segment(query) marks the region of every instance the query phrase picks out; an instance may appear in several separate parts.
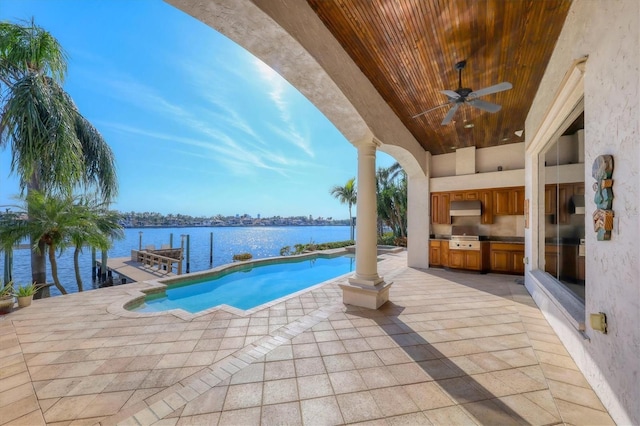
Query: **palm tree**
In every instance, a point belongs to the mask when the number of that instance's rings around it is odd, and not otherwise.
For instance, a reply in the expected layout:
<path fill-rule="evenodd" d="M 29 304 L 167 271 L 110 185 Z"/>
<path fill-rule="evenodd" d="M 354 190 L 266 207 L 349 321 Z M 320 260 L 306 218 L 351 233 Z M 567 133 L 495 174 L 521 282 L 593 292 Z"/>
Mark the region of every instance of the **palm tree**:
<path fill-rule="evenodd" d="M 82 198 L 72 206 L 76 219 L 82 222 L 69 229 L 69 243 L 74 249 L 74 269 L 79 293 L 83 291 L 83 284 L 80 272 L 79 263 L 79 256 L 82 250 L 85 245 L 102 250 L 106 250 L 110 248 L 113 239 L 120 239 L 124 238 L 122 227 L 119 223 L 121 216 L 119 213 L 107 209 L 105 204 L 99 202 L 94 198 Z"/>
<path fill-rule="evenodd" d="M 58 192 L 69 194 L 78 187 L 91 188 L 96 187 L 106 202 L 117 194 L 117 181 L 113 154 L 99 132 L 81 115 L 70 97 L 61 87 L 66 71 L 66 55 L 56 39 L 32 21 L 28 23 L 20 24 L 5 22 L 0 23 L 0 96 L 1 105 L 0 128 L 0 148 L 10 147 L 12 155 L 11 172 L 20 175 L 20 190 L 28 195 L 32 191 Z M 46 266 L 43 245 L 32 251 L 32 279 L 37 283 L 44 283 L 46 279 Z"/>
<path fill-rule="evenodd" d="M 356 204 L 357 198 L 357 192 L 355 182 L 355 177 L 348 180 L 344 186 L 335 185 L 331 188 L 330 193 L 331 195 L 339 200 L 341 204 L 347 204 L 349 211 L 350 235 L 350 239 L 354 241 L 354 230 L 352 214 L 352 206 Z"/>
<path fill-rule="evenodd" d="M 395 237 L 406 238 L 407 222 L 407 183 L 406 174 L 398 163 L 395 163 L 388 168 L 382 168 L 378 169 L 376 174 L 377 180 L 377 207 L 379 220 L 391 228 Z"/>

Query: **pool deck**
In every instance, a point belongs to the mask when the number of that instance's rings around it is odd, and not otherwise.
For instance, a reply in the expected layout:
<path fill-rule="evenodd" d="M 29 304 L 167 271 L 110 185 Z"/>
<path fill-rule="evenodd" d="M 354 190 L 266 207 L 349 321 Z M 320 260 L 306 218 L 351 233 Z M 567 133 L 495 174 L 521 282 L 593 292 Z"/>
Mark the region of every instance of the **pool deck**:
<path fill-rule="evenodd" d="M 271 424 L 467 424 L 471 425 L 520 424 L 610 424 L 614 423 L 517 277 L 505 275 L 459 273 L 442 270 L 421 270 L 406 268 L 406 252 L 382 255 L 378 272 L 393 283 L 389 302 L 376 312 L 342 304 L 339 285 L 344 277 L 246 315 L 220 310 L 187 317 L 170 313 L 136 314 L 114 309 L 140 293 L 149 284 L 135 283 L 35 301 L 31 306 L 0 317 L 0 424 L 102 425 Z"/>

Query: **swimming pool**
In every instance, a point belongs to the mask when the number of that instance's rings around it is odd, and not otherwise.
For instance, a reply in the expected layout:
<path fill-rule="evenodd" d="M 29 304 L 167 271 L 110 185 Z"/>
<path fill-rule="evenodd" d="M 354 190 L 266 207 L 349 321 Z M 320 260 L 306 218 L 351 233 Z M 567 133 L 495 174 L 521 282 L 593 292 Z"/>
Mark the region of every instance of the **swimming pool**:
<path fill-rule="evenodd" d="M 170 282 L 163 293 L 146 295 L 144 304 L 128 309 L 135 312 L 156 312 L 174 309 L 182 309 L 191 313 L 195 313 L 224 304 L 243 310 L 247 310 L 350 272 L 355 271 L 355 259 L 353 255 L 326 256 L 314 255 L 315 256 L 282 260 L 248 265 L 241 267 L 235 267 L 230 271 L 223 271 L 195 278 Z"/>

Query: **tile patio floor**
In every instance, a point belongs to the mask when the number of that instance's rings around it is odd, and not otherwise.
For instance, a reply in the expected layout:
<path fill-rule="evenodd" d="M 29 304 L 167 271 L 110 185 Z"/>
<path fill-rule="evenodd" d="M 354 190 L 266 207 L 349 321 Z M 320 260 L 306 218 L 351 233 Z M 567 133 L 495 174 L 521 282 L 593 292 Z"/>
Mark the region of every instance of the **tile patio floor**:
<path fill-rule="evenodd" d="M 37 301 L 0 319 L 0 424 L 104 425 L 269 424 L 313 425 L 363 423 L 384 425 L 409 424 L 464 425 L 557 424 L 614 424 L 610 417 L 522 285 L 517 284 L 514 276 L 465 274 L 441 270 L 418 270 L 406 268 L 406 253 L 384 255 L 378 270 L 392 285 L 390 302 L 375 312 L 343 305 L 337 280 L 245 316 L 222 311 L 189 318 L 168 314 L 134 315 L 119 308 L 146 284 L 138 283 Z"/>

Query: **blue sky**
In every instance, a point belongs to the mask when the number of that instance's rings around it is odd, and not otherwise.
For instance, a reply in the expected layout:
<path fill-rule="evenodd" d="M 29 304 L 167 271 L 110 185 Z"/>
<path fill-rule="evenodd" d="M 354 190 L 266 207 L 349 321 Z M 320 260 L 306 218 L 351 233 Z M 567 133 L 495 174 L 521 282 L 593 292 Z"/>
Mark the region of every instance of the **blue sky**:
<path fill-rule="evenodd" d="M 112 207 L 121 211 L 176 213 L 195 215 L 227 215 L 244 214 L 268 216 L 308 215 L 347 219 L 349 210 L 328 194 L 331 186 L 344 183 L 357 173 L 357 151 L 308 100 L 270 68 L 221 34 L 161 0 L 1 0 L 0 20 L 19 21 L 33 19 L 58 39 L 69 55 L 68 72 L 64 87 L 74 100 L 82 114 L 96 126 L 115 153 L 120 187 L 119 195 Z M 9 176 L 10 154 L 6 149 L 0 152 L 0 205 L 13 204 L 18 188 L 16 177 Z M 395 160 L 379 151 L 378 166 L 387 167 Z"/>

